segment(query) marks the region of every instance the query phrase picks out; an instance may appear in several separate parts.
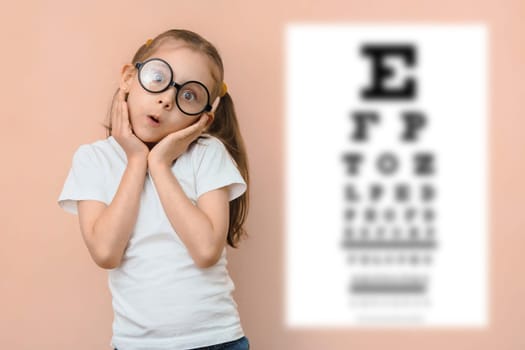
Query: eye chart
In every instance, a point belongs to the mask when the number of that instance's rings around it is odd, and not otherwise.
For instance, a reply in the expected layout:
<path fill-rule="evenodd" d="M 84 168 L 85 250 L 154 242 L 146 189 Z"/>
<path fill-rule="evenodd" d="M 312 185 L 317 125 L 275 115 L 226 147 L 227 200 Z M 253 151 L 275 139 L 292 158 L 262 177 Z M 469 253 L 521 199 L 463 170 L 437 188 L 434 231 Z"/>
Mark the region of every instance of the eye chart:
<path fill-rule="evenodd" d="M 482 25 L 374 25 L 296 24 L 287 26 L 285 36 L 286 68 L 286 229 L 286 326 L 293 327 L 363 326 L 368 327 L 485 327 L 488 323 L 489 211 L 488 175 L 489 149 L 487 131 L 489 103 L 487 91 L 488 81 L 488 56 L 487 29 Z"/>

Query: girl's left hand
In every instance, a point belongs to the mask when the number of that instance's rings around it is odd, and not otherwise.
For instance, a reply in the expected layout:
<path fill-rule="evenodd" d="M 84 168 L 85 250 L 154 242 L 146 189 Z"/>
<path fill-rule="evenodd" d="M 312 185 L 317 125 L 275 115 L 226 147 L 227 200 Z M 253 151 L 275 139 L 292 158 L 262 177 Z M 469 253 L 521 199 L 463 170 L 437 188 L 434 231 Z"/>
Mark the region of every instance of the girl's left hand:
<path fill-rule="evenodd" d="M 171 167 L 173 162 L 183 153 L 184 153 L 190 144 L 201 135 L 205 128 L 209 117 L 207 114 L 203 114 L 197 122 L 183 129 L 167 135 L 154 146 L 149 153 L 148 158 L 148 166 L 155 165 L 164 165 Z"/>

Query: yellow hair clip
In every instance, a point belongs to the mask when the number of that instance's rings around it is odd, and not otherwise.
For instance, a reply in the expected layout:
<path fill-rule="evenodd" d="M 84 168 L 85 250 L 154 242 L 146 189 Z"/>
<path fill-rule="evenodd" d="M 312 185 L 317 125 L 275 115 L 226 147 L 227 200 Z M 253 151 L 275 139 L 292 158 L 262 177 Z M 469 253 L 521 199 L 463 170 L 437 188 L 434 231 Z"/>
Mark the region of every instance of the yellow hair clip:
<path fill-rule="evenodd" d="M 227 87 L 226 83 L 223 82 L 221 88 L 220 97 L 223 97 L 227 92 Z"/>
<path fill-rule="evenodd" d="M 148 39 L 145 44 L 147 48 L 150 44 L 151 44 L 153 40 L 152 39 Z"/>

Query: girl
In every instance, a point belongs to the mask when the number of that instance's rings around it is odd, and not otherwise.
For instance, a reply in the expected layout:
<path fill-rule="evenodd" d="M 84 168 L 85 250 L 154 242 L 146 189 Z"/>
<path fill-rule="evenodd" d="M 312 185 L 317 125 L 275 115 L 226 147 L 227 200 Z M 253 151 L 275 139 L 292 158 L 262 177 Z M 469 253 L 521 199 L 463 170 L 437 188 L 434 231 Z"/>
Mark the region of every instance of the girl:
<path fill-rule="evenodd" d="M 119 88 L 113 97 L 107 138 L 90 144 L 81 145 L 74 154 L 71 169 L 58 200 L 60 206 L 71 213 L 78 214 L 82 236 L 92 258 L 98 266 L 109 270 L 109 284 L 114 312 L 112 348 L 120 350 L 225 349 L 250 349 L 241 325 L 236 304 L 231 295 L 234 287 L 227 270 L 226 243 L 234 248 L 246 233 L 243 228 L 248 208 L 248 171 L 246 154 L 232 102 L 223 79 L 223 63 L 215 47 L 196 33 L 184 30 L 168 30 L 140 47 L 129 64 L 124 65 Z"/>

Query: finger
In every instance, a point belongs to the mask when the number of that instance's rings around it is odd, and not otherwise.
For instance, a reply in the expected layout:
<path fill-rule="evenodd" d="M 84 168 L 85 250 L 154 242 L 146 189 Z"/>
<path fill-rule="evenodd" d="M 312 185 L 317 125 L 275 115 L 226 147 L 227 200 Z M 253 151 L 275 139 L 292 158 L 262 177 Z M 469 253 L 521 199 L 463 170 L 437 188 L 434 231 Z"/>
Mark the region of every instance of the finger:
<path fill-rule="evenodd" d="M 117 111 L 116 117 L 118 120 L 119 132 L 122 136 L 124 130 L 123 127 L 122 118 L 123 102 L 125 102 L 125 92 L 121 87 L 119 90 L 119 103 Z"/>
<path fill-rule="evenodd" d="M 120 98 L 123 102 L 124 101 L 126 100 L 125 96 L 126 98 L 126 90 L 121 88 L 119 90 Z"/>
<path fill-rule="evenodd" d="M 204 129 L 206 125 L 208 120 L 209 120 L 209 116 L 207 114 L 203 114 L 199 119 L 199 120 L 194 123 L 196 129 L 200 132 Z"/>
<path fill-rule="evenodd" d="M 217 96 L 212 105 L 211 113 L 212 112 L 213 114 L 216 110 L 218 106 L 220 101 L 220 97 L 218 96 Z"/>
<path fill-rule="evenodd" d="M 116 134 L 120 136 L 121 134 L 121 120 L 120 116 L 121 110 L 121 103 L 122 103 L 120 99 L 118 99 L 116 105 L 116 107 L 114 113 L 114 120 L 115 130 Z"/>
<path fill-rule="evenodd" d="M 111 108 L 110 115 L 110 119 L 112 131 L 112 135 L 116 130 L 117 126 L 116 121 L 116 115 L 118 106 L 120 102 L 119 99 L 118 92 L 116 98 L 113 102 Z"/>
<path fill-rule="evenodd" d="M 199 122 L 201 126 L 200 128 L 200 132 L 201 134 L 205 132 L 209 125 L 208 126 L 208 121 L 209 121 L 211 117 L 210 116 L 206 114 L 206 117 L 201 119 Z"/>
<path fill-rule="evenodd" d="M 198 122 L 194 122 L 194 123 L 182 129 L 175 133 L 179 138 L 184 139 L 193 134 L 198 127 Z"/>
<path fill-rule="evenodd" d="M 205 131 L 207 123 L 210 117 L 206 114 L 202 116 L 196 124 L 198 126 L 195 131 L 196 132 L 192 133 L 191 138 L 192 141 L 196 139 L 200 136 L 201 136 L 204 131 Z"/>
<path fill-rule="evenodd" d="M 128 113 L 127 109 L 127 105 L 126 101 L 122 101 L 121 108 L 121 116 L 122 130 L 128 135 L 132 133 L 131 125 L 130 125 Z"/>
<path fill-rule="evenodd" d="M 202 115 L 199 121 L 201 128 L 204 128 L 206 125 L 210 117 L 208 114 L 204 114 L 203 117 Z"/>
<path fill-rule="evenodd" d="M 188 138 L 194 139 L 195 137 L 200 135 L 203 129 L 206 124 L 208 118 L 209 117 L 205 114 L 201 116 L 199 120 L 183 130 L 183 137 Z"/>

